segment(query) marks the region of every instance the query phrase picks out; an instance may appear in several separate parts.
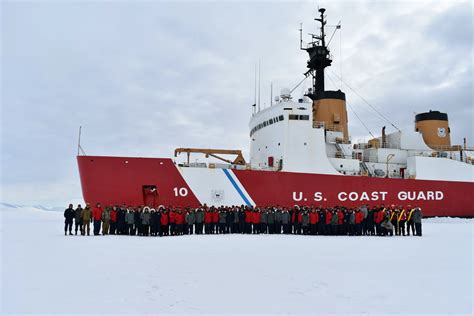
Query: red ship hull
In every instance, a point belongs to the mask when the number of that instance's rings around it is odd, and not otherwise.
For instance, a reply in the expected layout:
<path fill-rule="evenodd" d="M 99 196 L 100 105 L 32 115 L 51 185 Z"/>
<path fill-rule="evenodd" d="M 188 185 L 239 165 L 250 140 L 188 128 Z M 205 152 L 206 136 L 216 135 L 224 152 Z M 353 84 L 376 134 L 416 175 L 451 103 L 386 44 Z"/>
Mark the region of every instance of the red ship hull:
<path fill-rule="evenodd" d="M 362 204 L 375 205 L 408 205 L 421 207 L 425 216 L 453 216 L 474 217 L 471 195 L 474 191 L 474 182 L 435 181 L 407 179 L 375 178 L 354 176 L 311 174 L 287 172 L 243 170 L 222 170 L 238 193 L 243 198 L 242 204 L 262 206 L 278 205 L 283 206 L 306 205 L 321 206 L 358 206 Z M 197 207 L 204 203 L 202 194 L 197 194 L 199 190 L 199 181 L 206 182 L 207 168 L 198 168 L 202 178 L 190 185 L 174 162 L 168 158 L 140 158 L 89 156 L 77 156 L 83 196 L 86 202 L 93 204 L 99 202 L 105 205 L 137 205 L 188 207 Z M 229 204 L 219 200 L 215 205 Z"/>

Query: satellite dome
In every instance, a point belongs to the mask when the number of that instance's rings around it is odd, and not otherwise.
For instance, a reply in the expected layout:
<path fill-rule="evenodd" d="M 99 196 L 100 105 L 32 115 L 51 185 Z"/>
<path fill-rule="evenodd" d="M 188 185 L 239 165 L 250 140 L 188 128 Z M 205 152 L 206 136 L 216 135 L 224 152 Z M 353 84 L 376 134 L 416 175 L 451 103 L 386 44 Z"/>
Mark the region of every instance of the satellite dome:
<path fill-rule="evenodd" d="M 290 89 L 286 88 L 284 88 L 281 90 L 280 97 L 283 99 L 289 99 L 291 98 L 291 94 Z"/>

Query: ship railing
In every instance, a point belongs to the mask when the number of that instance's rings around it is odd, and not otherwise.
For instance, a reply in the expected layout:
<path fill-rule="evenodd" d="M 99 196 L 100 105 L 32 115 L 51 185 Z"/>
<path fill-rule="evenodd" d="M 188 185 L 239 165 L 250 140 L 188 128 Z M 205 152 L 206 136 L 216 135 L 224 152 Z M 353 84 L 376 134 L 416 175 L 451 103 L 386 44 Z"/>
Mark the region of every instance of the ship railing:
<path fill-rule="evenodd" d="M 435 145 L 427 144 L 427 146 L 428 146 L 434 150 L 441 151 L 474 151 L 474 147 L 466 147 L 459 145 L 450 145 L 452 146 L 444 145 Z"/>
<path fill-rule="evenodd" d="M 321 121 L 313 121 L 313 128 L 319 128 L 317 129 L 324 128 L 325 128 L 325 122 Z"/>
<path fill-rule="evenodd" d="M 363 156 L 362 162 L 363 161 L 365 163 L 371 162 L 373 163 L 377 163 L 378 161 L 377 157 Z"/>
<path fill-rule="evenodd" d="M 327 131 L 343 132 L 343 130 L 342 126 L 336 125 L 330 125 L 323 121 L 313 121 L 313 128 L 323 128 Z"/>

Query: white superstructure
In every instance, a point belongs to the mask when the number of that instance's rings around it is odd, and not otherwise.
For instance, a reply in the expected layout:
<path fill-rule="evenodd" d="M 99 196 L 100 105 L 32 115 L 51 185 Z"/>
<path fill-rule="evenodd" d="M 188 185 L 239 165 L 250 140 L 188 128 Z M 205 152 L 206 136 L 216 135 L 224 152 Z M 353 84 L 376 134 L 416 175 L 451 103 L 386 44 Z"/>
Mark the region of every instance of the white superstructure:
<path fill-rule="evenodd" d="M 399 131 L 373 139 L 368 143 L 352 144 L 350 140 L 345 140 L 342 131 L 328 127 L 324 122 L 313 121 L 313 101 L 305 96 L 294 102 L 290 95 L 283 92 L 278 101 L 271 106 L 253 114 L 249 124 L 250 134 L 250 168 L 257 170 L 263 170 L 342 175 L 364 175 L 373 177 L 412 178 L 430 180 L 474 181 L 474 155 L 472 150 L 459 146 L 452 146 L 448 148 L 432 149 L 425 143 L 422 131 Z"/>

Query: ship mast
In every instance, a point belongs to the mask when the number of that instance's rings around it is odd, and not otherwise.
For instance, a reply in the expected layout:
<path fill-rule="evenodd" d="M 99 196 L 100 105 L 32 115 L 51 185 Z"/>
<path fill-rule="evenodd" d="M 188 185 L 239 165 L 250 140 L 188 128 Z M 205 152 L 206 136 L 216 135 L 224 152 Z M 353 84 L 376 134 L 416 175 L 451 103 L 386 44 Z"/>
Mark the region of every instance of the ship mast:
<path fill-rule="evenodd" d="M 309 59 L 306 67 L 310 69 L 304 74 L 307 76 L 311 75 L 313 86 L 312 93 L 307 94 L 310 98 L 315 99 L 324 92 L 325 88 L 324 77 L 324 69 L 331 65 L 332 60 L 325 42 L 325 26 L 327 22 L 324 15 L 325 9 L 323 8 L 319 8 L 320 18 L 315 18 L 315 20 L 321 23 L 319 35 L 311 34 L 311 41 L 306 48 L 300 47 L 303 50 L 307 51 L 309 55 Z M 300 27 L 300 39 L 302 38 L 301 34 L 302 30 Z"/>

